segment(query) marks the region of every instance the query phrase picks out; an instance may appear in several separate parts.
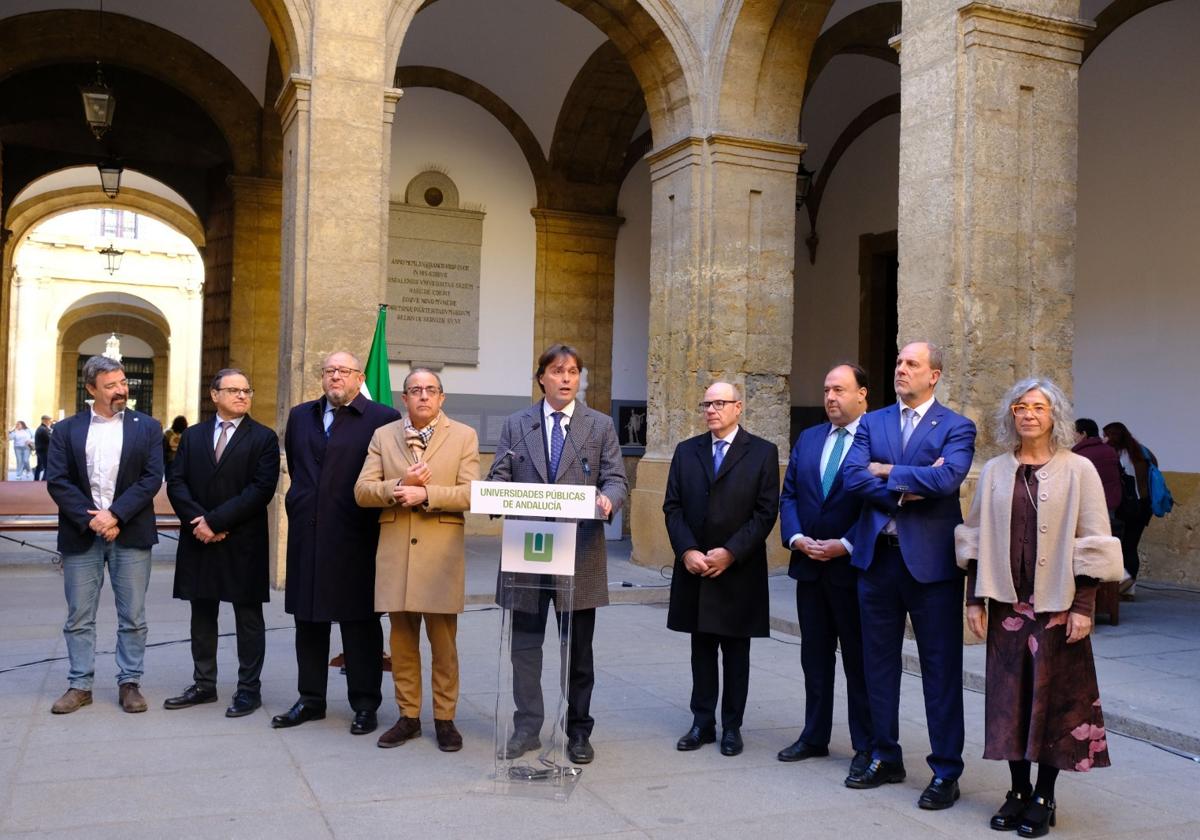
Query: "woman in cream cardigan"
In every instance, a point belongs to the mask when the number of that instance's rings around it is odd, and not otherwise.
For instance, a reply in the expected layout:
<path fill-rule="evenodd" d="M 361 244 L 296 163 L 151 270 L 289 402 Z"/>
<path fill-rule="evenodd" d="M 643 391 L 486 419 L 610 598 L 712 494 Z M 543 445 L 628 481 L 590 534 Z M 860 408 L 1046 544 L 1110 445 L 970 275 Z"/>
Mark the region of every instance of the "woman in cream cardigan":
<path fill-rule="evenodd" d="M 1055 821 L 1054 785 L 1060 770 L 1082 771 L 1110 765 L 1090 641 L 1097 581 L 1120 580 L 1122 569 L 1120 543 L 1111 534 L 1102 484 L 1091 462 L 1071 451 L 1074 427 L 1069 401 L 1057 386 L 1042 377 L 1019 381 L 1006 396 L 996 416 L 996 441 L 1008 451 L 985 463 L 967 520 L 955 530 L 958 564 L 967 570 L 967 619 L 973 634 L 987 639 L 985 758 L 1009 761 L 1013 787 L 989 824 L 996 830 L 1017 830 L 1022 837 L 1043 837 Z M 1031 763 L 1039 764 L 1036 788 L 1031 785 Z"/>

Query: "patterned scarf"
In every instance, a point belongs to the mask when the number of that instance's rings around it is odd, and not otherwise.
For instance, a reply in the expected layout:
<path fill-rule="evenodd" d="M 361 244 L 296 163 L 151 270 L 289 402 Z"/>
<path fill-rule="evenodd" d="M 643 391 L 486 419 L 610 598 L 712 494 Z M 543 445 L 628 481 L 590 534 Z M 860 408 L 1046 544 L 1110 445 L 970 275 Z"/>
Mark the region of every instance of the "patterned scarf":
<path fill-rule="evenodd" d="M 411 418 L 405 417 L 405 439 L 414 457 L 418 461 L 422 460 L 425 451 L 437 425 L 438 417 L 434 418 L 428 425 L 419 430 L 411 426 Z"/>

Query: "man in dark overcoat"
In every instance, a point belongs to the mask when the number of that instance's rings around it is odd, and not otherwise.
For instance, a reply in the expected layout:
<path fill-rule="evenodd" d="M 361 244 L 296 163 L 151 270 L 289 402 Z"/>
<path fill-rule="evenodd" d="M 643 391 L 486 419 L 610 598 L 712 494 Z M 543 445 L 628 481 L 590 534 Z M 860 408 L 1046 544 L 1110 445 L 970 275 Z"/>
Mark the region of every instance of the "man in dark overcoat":
<path fill-rule="evenodd" d="M 378 512 L 357 506 L 353 489 L 375 429 L 400 418 L 399 411 L 362 395 L 363 367 L 357 356 L 341 350 L 324 358 L 321 368 L 322 398 L 294 406 L 289 415 L 283 440 L 290 483 L 285 500 L 288 522 L 285 610 L 295 617 L 298 699 L 288 712 L 273 717 L 272 728 L 290 727 L 325 717 L 331 623 L 338 621 L 344 649 L 348 699 L 354 713 L 351 734 L 367 734 L 377 728 L 377 711 L 382 701 L 382 629 L 374 605 L 375 558 L 379 535 Z"/>
<path fill-rule="evenodd" d="M 693 727 L 677 742 L 677 749 L 687 751 L 715 741 L 716 707 L 719 690 L 717 652 L 723 656 L 724 688 L 721 710 L 721 754 L 732 756 L 742 752 L 741 726 L 748 692 L 750 639 L 769 636 L 769 606 L 766 543 L 778 512 L 780 464 L 776 445 L 753 435 L 738 425 L 744 403 L 735 385 L 719 381 L 708 388 L 700 405 L 709 431 L 678 444 L 669 471 L 663 509 L 675 559 L 668 612 L 668 629 L 691 633 L 692 696 Z"/>
<path fill-rule="evenodd" d="M 261 705 L 260 678 L 265 652 L 265 629 L 262 604 L 269 600 L 269 544 L 267 507 L 274 495 L 279 476 L 280 458 L 277 433 L 248 416 L 253 393 L 246 375 L 235 369 L 221 369 L 214 378 L 209 392 L 217 411 L 213 420 L 191 425 L 182 435 L 168 483 L 168 495 L 181 524 L 174 583 L 174 597 L 191 602 L 191 649 L 194 662 L 194 685 L 163 703 L 167 710 L 216 701 L 218 610 L 221 601 L 233 604 L 239 663 L 238 688 L 225 716 L 236 717 L 250 714 Z"/>

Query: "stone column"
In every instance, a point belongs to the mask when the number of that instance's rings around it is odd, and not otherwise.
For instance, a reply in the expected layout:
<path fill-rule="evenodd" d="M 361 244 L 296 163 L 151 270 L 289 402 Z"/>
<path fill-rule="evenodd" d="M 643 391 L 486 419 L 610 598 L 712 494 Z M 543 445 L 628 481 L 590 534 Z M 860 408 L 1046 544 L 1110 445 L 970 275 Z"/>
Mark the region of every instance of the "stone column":
<path fill-rule="evenodd" d="M 321 356 L 341 346 L 366 355 L 374 328 L 377 305 L 383 299 L 386 260 L 386 218 L 390 132 L 395 96 L 385 83 L 387 1 L 362 0 L 353 4 L 319 3 L 313 7 L 312 76 L 294 74 L 285 82 L 276 106 L 281 116 L 284 153 L 283 226 L 278 410 L 281 421 L 287 408 L 320 392 L 316 371 Z"/>
<path fill-rule="evenodd" d="M 946 347 L 946 370 L 937 396 L 980 423 L 980 455 L 991 454 L 988 419 L 1006 388 L 1023 375 L 1050 374 L 1069 390 L 1072 361 L 1077 134 L 1077 86 L 1083 39 L 1091 25 L 1077 20 L 1078 0 L 1006 0 L 1004 6 L 957 0 L 904 0 L 904 33 L 892 43 L 900 50 L 902 75 L 898 237 L 900 341 L 929 338 Z"/>
<path fill-rule="evenodd" d="M 675 444 L 705 428 L 697 404 L 710 381 L 724 378 L 742 386 L 745 393 L 744 427 L 778 444 L 781 458 L 786 459 L 789 429 L 796 171 L 803 146 L 712 134 L 705 139 L 690 137 L 649 155 L 652 184 L 651 308 L 649 329 L 647 450 L 639 466 L 631 502 L 635 560 L 650 565 L 671 557 L 661 510 L 667 472 Z"/>
<path fill-rule="evenodd" d="M 232 281 L 230 289 L 229 336 L 229 358 L 231 366 L 241 368 L 246 372 L 256 391 L 253 403 L 253 415 L 270 425 L 276 418 L 276 401 L 279 378 L 279 342 L 280 232 L 282 201 L 282 186 L 279 180 L 232 175 L 228 181 L 232 196 Z"/>
<path fill-rule="evenodd" d="M 391 0 L 358 0 L 354 3 L 313 3 L 311 30 L 311 75 L 295 72 L 285 81 L 275 106 L 280 115 L 283 144 L 282 232 L 276 428 L 282 430 L 289 407 L 320 394 L 317 368 L 322 357 L 335 349 L 347 348 L 366 357 L 374 330 L 377 305 L 383 300 L 386 264 L 386 211 L 389 193 L 390 127 L 397 95 L 385 83 L 393 74 L 387 63 L 386 25 Z M 284 584 L 283 546 L 286 541 L 286 521 L 280 503 L 273 518 L 277 550 L 271 575 L 276 587 Z M 289 485 L 285 474 L 277 492 L 282 495 Z"/>
<path fill-rule="evenodd" d="M 533 360 L 550 344 L 564 342 L 576 346 L 582 354 L 588 373 L 587 403 L 592 408 L 607 413 L 610 409 L 611 397 L 615 248 L 618 229 L 624 220 L 618 217 L 536 208 L 531 211 L 536 223 L 536 264 Z M 535 398 L 542 396 L 535 382 L 531 390 Z"/>

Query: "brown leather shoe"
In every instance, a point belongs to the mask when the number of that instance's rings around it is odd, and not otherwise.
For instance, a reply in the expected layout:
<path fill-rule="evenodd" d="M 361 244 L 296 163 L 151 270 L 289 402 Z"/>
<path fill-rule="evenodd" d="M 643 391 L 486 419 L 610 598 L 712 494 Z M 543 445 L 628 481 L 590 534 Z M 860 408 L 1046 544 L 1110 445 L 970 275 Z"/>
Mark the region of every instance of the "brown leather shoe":
<path fill-rule="evenodd" d="M 136 713 L 145 712 L 148 707 L 147 702 L 139 690 L 138 683 L 126 683 L 119 686 L 119 702 L 123 710 L 128 713 Z"/>
<path fill-rule="evenodd" d="M 92 703 L 92 692 L 73 688 L 69 688 L 52 706 L 51 710 L 53 714 L 67 714 L 75 711 L 82 707 Z"/>
<path fill-rule="evenodd" d="M 446 752 L 453 752 L 461 750 L 463 743 L 462 736 L 456 728 L 453 720 L 435 720 L 435 733 L 439 750 Z"/>
<path fill-rule="evenodd" d="M 421 727 L 419 718 L 402 717 L 378 739 L 377 746 L 381 748 L 392 748 L 397 747 L 414 738 L 421 735 Z"/>

